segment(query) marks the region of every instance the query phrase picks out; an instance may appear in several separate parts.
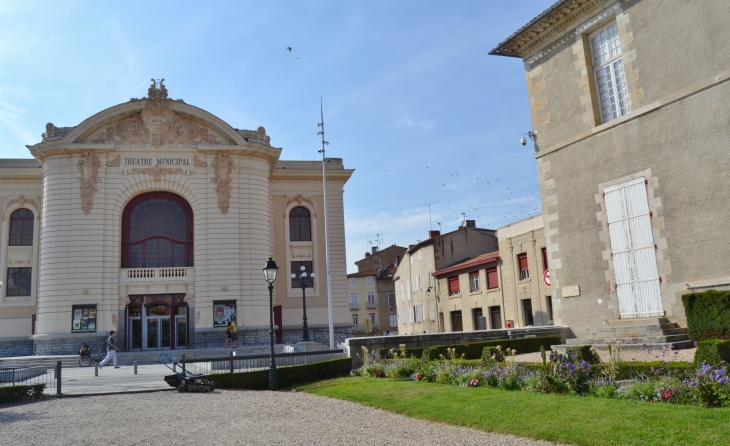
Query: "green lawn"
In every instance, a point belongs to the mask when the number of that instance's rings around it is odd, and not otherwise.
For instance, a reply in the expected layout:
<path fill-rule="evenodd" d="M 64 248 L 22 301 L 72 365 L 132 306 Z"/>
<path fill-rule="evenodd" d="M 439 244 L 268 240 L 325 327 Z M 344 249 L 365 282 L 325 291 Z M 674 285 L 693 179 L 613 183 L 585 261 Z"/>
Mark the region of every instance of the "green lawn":
<path fill-rule="evenodd" d="M 730 409 L 707 409 L 698 407 L 616 400 L 498 390 L 489 388 L 469 388 L 400 380 L 350 377 L 324 381 L 296 388 L 296 390 L 351 401 L 420 419 L 469 427 L 481 430 L 580 445 L 717 445 L 730 444 Z"/>

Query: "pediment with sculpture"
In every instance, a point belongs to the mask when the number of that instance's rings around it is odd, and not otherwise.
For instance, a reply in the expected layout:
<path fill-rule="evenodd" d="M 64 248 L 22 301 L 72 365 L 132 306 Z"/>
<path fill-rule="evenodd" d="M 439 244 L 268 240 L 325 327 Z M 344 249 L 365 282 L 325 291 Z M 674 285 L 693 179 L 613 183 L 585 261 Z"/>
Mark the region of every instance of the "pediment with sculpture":
<path fill-rule="evenodd" d="M 147 101 L 143 109 L 139 112 L 100 124 L 79 138 L 78 143 L 113 144 L 140 144 L 158 147 L 170 144 L 203 145 L 231 145 L 236 143 L 221 131 L 197 118 L 174 111 L 171 106 L 177 102 L 169 98 L 163 79 L 158 82 L 153 79 L 148 91 L 148 97 L 131 101 Z"/>

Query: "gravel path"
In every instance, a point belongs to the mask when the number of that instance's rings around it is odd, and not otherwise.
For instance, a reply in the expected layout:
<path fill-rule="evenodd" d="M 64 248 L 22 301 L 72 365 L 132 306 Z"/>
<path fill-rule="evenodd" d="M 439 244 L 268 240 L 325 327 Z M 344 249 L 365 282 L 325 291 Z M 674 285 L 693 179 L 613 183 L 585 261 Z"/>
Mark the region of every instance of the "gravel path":
<path fill-rule="evenodd" d="M 639 362 L 652 361 L 659 361 L 672 362 L 676 361 L 693 362 L 696 349 L 692 348 L 693 349 L 673 350 L 674 351 L 626 350 L 621 352 L 621 359 L 627 361 L 635 361 Z M 535 353 L 531 353 L 515 355 L 515 362 L 542 362 L 540 352 Z M 602 361 L 606 362 L 609 358 L 608 351 L 598 351 Z"/>
<path fill-rule="evenodd" d="M 217 391 L 205 394 L 182 394 L 167 392 L 59 399 L 0 406 L 0 445 L 76 445 L 95 444 L 130 445 L 142 444 L 161 445 L 179 444 L 212 445 L 342 445 L 346 444 L 443 445 L 550 445 L 545 442 L 426 422 L 344 401 L 297 392 Z"/>

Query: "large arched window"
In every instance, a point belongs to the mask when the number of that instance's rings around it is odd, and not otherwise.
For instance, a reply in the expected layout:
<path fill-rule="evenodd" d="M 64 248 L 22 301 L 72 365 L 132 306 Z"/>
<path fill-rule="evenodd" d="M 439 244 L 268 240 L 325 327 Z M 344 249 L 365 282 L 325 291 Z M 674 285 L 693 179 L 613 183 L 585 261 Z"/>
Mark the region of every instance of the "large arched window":
<path fill-rule="evenodd" d="M 290 237 L 290 241 L 311 241 L 311 225 L 310 212 L 304 207 L 299 206 L 292 209 L 289 215 Z"/>
<path fill-rule="evenodd" d="M 122 268 L 193 267 L 193 229 L 192 210 L 187 202 L 178 195 L 164 192 L 153 192 L 140 195 L 134 199 L 125 207 L 122 224 Z"/>
<path fill-rule="evenodd" d="M 33 246 L 33 235 L 34 215 L 29 209 L 18 209 L 11 215 L 10 222 L 10 235 L 9 246 Z"/>

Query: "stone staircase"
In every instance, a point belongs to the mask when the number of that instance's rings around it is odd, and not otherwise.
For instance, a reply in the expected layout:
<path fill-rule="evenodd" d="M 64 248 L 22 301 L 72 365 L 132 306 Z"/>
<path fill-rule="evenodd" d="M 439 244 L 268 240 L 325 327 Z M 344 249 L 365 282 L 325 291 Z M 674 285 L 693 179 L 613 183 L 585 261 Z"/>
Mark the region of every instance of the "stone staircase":
<path fill-rule="evenodd" d="M 694 344 L 687 335 L 687 329 L 679 327 L 676 323 L 670 322 L 666 317 L 654 317 L 652 318 L 622 319 L 612 321 L 609 326 L 598 327 L 594 331 L 583 333 L 579 338 L 567 339 L 565 347 L 580 345 L 591 345 L 598 350 L 606 350 L 609 342 L 614 345 L 620 342 L 622 350 L 643 350 L 649 348 L 653 350 L 661 350 L 667 347 L 675 349 L 682 349 L 693 348 Z"/>

